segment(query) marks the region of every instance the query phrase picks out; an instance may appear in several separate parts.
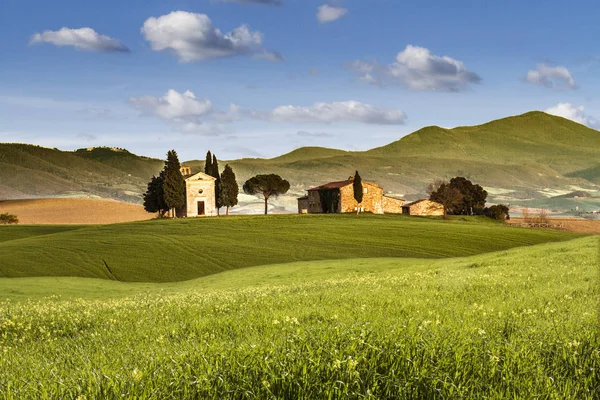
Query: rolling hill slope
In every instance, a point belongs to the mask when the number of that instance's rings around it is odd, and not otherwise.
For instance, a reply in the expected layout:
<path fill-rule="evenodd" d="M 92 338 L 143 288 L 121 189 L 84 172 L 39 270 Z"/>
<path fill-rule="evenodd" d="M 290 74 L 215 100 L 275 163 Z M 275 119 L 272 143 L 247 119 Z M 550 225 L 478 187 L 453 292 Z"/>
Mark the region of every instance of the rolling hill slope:
<path fill-rule="evenodd" d="M 402 216 L 378 216 L 366 215 L 320 215 L 250 216 L 204 219 L 160 220 L 122 224 L 84 227 L 80 229 L 41 233 L 36 226 L 0 226 L 0 277 L 67 276 L 88 277 L 127 281 L 164 282 L 186 280 L 234 269 L 270 264 L 300 261 L 380 257 L 425 258 L 432 259 L 465 256 L 529 245 L 573 239 L 581 235 L 565 232 L 505 227 L 486 218 L 478 219 L 444 221 Z M 27 233 L 31 228 L 32 236 L 27 238 Z"/>
<path fill-rule="evenodd" d="M 406 196 L 408 200 L 423 196 L 427 183 L 437 177 L 465 176 L 483 185 L 492 195 L 500 193 L 499 201 L 514 199 L 544 199 L 549 189 L 558 194 L 581 190 L 596 192 L 600 189 L 599 161 L 600 157 L 600 132 L 566 119 L 539 112 L 530 112 L 525 114 L 501 119 L 477 126 L 448 129 L 433 126 L 424 128 L 385 146 L 362 152 L 354 152 L 316 147 L 304 147 L 272 159 L 241 159 L 221 162 L 221 168 L 227 162 L 234 168 L 240 185 L 251 176 L 260 173 L 277 173 L 291 182 L 290 194 L 278 200 L 277 205 L 291 211 L 295 210 L 294 197 L 303 193 L 309 187 L 323 182 L 344 179 L 358 169 L 364 179 L 379 183 L 387 192 Z M 160 170 L 163 161 L 138 156 L 123 150 L 99 149 L 68 152 L 25 145 L 0 144 L 0 198 L 16 198 L 64 195 L 75 192 L 138 202 L 149 178 Z M 203 170 L 204 161 L 193 160 L 184 162 L 195 171 Z M 243 200 L 237 210 L 243 212 L 250 200 Z"/>

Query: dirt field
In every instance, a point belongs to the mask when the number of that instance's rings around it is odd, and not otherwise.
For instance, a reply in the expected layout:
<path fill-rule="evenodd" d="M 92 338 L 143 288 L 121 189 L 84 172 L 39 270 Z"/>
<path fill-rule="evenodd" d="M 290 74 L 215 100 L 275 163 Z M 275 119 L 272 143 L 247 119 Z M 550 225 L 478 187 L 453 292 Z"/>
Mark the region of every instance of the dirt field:
<path fill-rule="evenodd" d="M 551 223 L 559 224 L 563 224 L 566 230 L 573 232 L 585 233 L 592 234 L 600 234 L 600 220 L 594 220 L 572 219 L 550 219 Z M 525 222 L 522 218 L 512 218 L 508 223 L 517 224 Z"/>
<path fill-rule="evenodd" d="M 17 215 L 20 224 L 106 224 L 153 219 L 154 215 L 147 213 L 142 206 L 110 200 L 66 198 L 51 198 L 44 199 L 10 200 L 0 201 L 0 214 L 7 213 Z"/>

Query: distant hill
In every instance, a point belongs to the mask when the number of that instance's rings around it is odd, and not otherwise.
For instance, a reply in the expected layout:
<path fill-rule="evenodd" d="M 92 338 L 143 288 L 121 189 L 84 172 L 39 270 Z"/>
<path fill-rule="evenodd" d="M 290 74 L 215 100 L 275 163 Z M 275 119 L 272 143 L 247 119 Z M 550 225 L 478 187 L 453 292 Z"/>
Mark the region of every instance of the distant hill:
<path fill-rule="evenodd" d="M 354 152 L 318 147 L 303 147 L 278 157 L 270 159 L 247 158 L 220 162 L 221 167 L 228 163 L 234 168 L 240 185 L 250 176 L 260 173 L 277 173 L 291 182 L 290 195 L 279 200 L 277 207 L 294 210 L 293 196 L 303 193 L 308 187 L 327 181 L 345 179 L 359 169 L 363 179 L 379 183 L 386 191 L 412 199 L 423 196 L 427 183 L 437 177 L 465 176 L 483 185 L 497 201 L 541 199 L 581 190 L 596 192 L 600 189 L 600 132 L 566 119 L 541 112 L 530 112 L 525 114 L 496 120 L 482 125 L 449 129 L 434 126 L 426 127 L 385 146 L 362 152 Z M 135 155 L 125 150 L 104 148 L 84 149 L 68 152 L 28 145 L 0 144 L 0 198 L 14 198 L 57 195 L 72 193 L 87 193 L 105 197 L 138 202 L 149 178 L 163 167 L 162 161 Z M 184 161 L 195 171 L 202 171 L 204 162 L 200 160 Z M 236 208 L 243 211 L 246 203 Z"/>
<path fill-rule="evenodd" d="M 467 177 L 491 189 L 490 193 L 513 193 L 519 196 L 522 192 L 544 197 L 535 191 L 551 188 L 563 190 L 567 193 L 583 187 L 589 190 L 598 190 L 600 175 L 600 132 L 566 119 L 539 112 L 531 112 L 522 115 L 501 119 L 477 126 L 448 129 L 433 126 L 424 128 L 385 146 L 362 152 L 344 152 L 314 147 L 298 149 L 286 155 L 272 159 L 245 159 L 229 162 L 243 179 L 257 172 L 269 171 L 279 173 L 290 181 L 294 190 L 301 191 L 308 187 L 323 181 L 345 178 L 358 169 L 364 178 L 381 184 L 387 191 L 410 196 L 423 196 L 427 183 L 436 177 L 449 178 L 459 175 Z"/>
<path fill-rule="evenodd" d="M 163 161 L 135 155 L 124 150 L 103 148 L 83 149 L 72 152 L 24 144 L 0 144 L 0 199 L 11 199 L 62 196 L 96 196 L 132 202 L 141 202 L 141 193 L 145 190 L 148 179 L 162 169 Z"/>

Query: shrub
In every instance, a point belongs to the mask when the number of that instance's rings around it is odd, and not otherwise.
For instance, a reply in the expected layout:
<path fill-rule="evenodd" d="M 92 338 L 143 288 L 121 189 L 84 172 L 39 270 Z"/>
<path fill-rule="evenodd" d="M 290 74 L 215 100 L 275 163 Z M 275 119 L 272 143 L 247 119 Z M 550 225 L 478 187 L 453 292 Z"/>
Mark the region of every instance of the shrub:
<path fill-rule="evenodd" d="M 0 214 L 0 224 L 18 224 L 19 222 L 17 216 L 12 214 L 4 213 L 5 214 Z"/>
<path fill-rule="evenodd" d="M 509 212 L 509 207 L 505 205 L 499 204 L 501 205 L 494 205 L 488 208 L 484 208 L 484 215 L 496 220 L 503 221 L 510 219 Z"/>

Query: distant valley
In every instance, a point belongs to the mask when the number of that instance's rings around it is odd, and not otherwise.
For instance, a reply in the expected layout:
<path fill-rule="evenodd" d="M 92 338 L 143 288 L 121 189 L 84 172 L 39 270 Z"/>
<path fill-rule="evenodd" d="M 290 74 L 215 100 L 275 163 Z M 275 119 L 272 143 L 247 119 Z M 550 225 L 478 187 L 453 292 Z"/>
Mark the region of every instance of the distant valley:
<path fill-rule="evenodd" d="M 477 126 L 448 129 L 433 126 L 424 128 L 385 146 L 366 151 L 354 152 L 316 147 L 304 147 L 272 159 L 245 159 L 220 161 L 221 169 L 227 162 L 233 167 L 240 185 L 252 175 L 260 173 L 277 173 L 292 183 L 289 194 L 273 202 L 273 212 L 288 212 L 296 210 L 295 198 L 311 186 L 333 180 L 345 179 L 356 170 L 360 171 L 363 179 L 381 184 L 386 192 L 412 200 L 423 196 L 428 182 L 437 177 L 465 176 L 485 187 L 491 201 L 509 203 L 513 206 L 527 206 L 567 211 L 572 210 L 587 211 L 600 210 L 600 132 L 566 119 L 539 112 L 532 112 L 494 121 Z M 138 203 L 150 177 L 162 168 L 163 160 L 139 156 L 122 149 L 99 148 L 64 151 L 23 144 L 0 144 L 0 199 L 55 197 L 98 197 Z M 240 206 L 231 211 L 239 213 L 260 212 L 261 201 L 241 194 Z M 183 161 L 195 171 L 203 170 L 204 160 Z"/>

